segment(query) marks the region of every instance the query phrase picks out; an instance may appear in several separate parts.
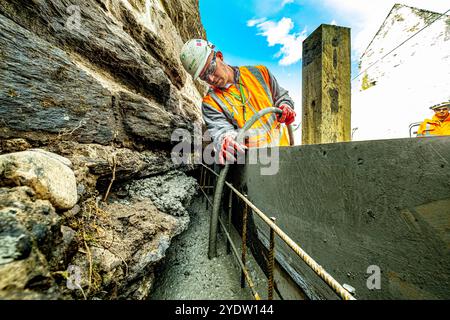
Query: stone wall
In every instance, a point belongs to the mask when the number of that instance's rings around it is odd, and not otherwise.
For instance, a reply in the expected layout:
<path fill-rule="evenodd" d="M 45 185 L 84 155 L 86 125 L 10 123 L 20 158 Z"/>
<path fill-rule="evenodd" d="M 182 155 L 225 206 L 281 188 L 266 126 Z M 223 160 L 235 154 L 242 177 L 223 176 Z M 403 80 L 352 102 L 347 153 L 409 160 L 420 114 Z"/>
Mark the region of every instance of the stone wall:
<path fill-rule="evenodd" d="M 124 298 L 143 299 L 149 294 L 154 276 L 153 265 L 162 259 L 171 239 L 188 227 L 189 218 L 184 210 L 195 192 L 195 182 L 183 173 L 193 168 L 173 164 L 170 157 L 171 134 L 178 127 L 192 132 L 194 125 L 201 125 L 200 101 L 205 88 L 200 82 L 194 83 L 184 70 L 179 59 L 179 53 L 184 42 L 193 37 L 206 38 L 199 14 L 198 0 L 157 1 L 153 0 L 66 0 L 32 1 L 0 0 L 0 155 L 0 213 L 5 216 L 0 221 L 0 294 L 3 298 Z M 38 184 L 26 184 L 24 178 L 9 179 L 12 167 L 9 154 L 34 148 L 48 151 L 70 166 L 75 178 L 77 203 L 70 208 L 58 206 L 39 192 Z M 82 277 L 79 290 L 66 285 L 71 270 L 80 270 Z M 31 152 L 31 167 L 38 172 L 49 165 L 35 162 L 37 152 Z M 141 197 L 127 190 L 138 190 L 140 185 L 145 191 Z M 35 224 L 42 225 L 43 233 L 36 232 Z M 151 176 L 158 178 L 155 183 L 143 179 Z M 44 249 L 39 242 L 48 238 Z M 164 186 L 165 194 L 158 190 Z M 38 183 L 42 178 L 36 173 Z M 177 199 L 169 197 L 173 192 Z"/>
<path fill-rule="evenodd" d="M 176 19 L 173 23 L 165 8 L 171 7 L 167 3 L 163 8 L 158 1 L 75 1 L 44 1 L 32 2 L 14 1 L 0 1 L 1 55 L 0 71 L 1 75 L 0 116 L 3 124 L 0 134 L 2 138 L 25 138 L 36 143 L 48 143 L 62 134 L 70 133 L 72 140 L 85 143 L 116 144 L 127 147 L 143 144 L 168 143 L 172 132 L 175 128 L 191 128 L 193 124 L 200 121 L 200 112 L 198 106 L 200 96 L 194 84 L 184 71 L 178 57 L 183 41 L 178 31 L 184 24 L 197 25 L 189 34 L 183 29 L 184 37 L 205 36 L 196 11 L 197 3 L 185 7 L 188 11 L 183 20 Z"/>

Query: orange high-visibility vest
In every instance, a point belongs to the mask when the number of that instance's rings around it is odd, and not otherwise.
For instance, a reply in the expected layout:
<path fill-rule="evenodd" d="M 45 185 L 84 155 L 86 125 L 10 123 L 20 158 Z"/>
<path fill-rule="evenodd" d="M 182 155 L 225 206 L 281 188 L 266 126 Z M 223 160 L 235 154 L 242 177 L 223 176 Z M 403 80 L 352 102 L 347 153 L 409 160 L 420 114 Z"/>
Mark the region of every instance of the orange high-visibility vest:
<path fill-rule="evenodd" d="M 240 76 L 237 84 L 227 89 L 221 89 L 215 88 L 211 90 L 207 96 L 203 99 L 203 103 L 225 114 L 233 123 L 237 124 L 238 128 L 242 128 L 249 119 L 256 113 L 265 108 L 274 106 L 270 84 L 270 80 L 269 73 L 266 67 L 262 66 L 254 67 L 239 67 Z M 286 126 L 278 122 L 275 113 L 271 113 L 264 116 L 252 126 L 253 130 L 249 130 L 248 140 L 244 143 L 249 147 L 278 146 L 289 146 L 289 139 Z M 240 86 L 241 84 L 243 88 L 241 93 Z M 247 102 L 243 103 L 242 98 Z"/>
<path fill-rule="evenodd" d="M 450 116 L 449 116 L 443 121 L 441 123 L 435 115 L 430 121 L 430 119 L 426 119 L 419 127 L 417 135 L 418 137 L 422 136 L 441 135 L 439 136 L 446 135 L 450 135 Z"/>

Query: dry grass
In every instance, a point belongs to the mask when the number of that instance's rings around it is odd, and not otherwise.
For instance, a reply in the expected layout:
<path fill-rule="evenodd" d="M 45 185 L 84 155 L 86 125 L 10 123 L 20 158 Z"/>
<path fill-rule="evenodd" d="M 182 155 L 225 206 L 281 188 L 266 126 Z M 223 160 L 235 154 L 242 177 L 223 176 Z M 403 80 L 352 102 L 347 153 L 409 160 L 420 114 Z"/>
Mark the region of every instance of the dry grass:
<path fill-rule="evenodd" d="M 111 188 L 113 183 L 115 180 L 116 167 L 117 163 L 116 157 L 117 156 L 113 155 L 112 160 L 112 178 L 108 187 L 107 191 L 103 200 L 105 202 L 106 202 Z"/>
<path fill-rule="evenodd" d="M 80 213 L 73 217 L 69 218 L 68 225 L 76 231 L 76 238 L 78 242 L 78 251 L 85 254 L 89 268 L 88 269 L 88 287 L 83 296 L 87 298 L 96 294 L 102 286 L 102 277 L 92 256 L 91 247 L 101 247 L 109 250 L 114 240 L 110 241 L 105 240 L 106 235 L 106 231 L 111 223 L 111 218 L 107 211 L 103 210 L 100 205 L 100 198 L 97 191 L 94 193 L 87 197 L 81 204 L 81 208 Z M 104 245 L 108 242 L 108 246 Z"/>

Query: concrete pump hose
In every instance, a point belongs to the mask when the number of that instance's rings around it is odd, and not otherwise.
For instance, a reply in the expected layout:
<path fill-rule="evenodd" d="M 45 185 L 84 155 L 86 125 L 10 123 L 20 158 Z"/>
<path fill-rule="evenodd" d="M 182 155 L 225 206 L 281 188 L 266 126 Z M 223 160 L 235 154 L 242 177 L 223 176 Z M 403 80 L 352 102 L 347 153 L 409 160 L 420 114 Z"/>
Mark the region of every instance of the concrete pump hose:
<path fill-rule="evenodd" d="M 208 254 L 209 260 L 217 256 L 217 234 L 218 220 L 222 197 L 223 189 L 230 164 L 226 163 L 224 167 L 221 171 L 216 184 L 213 202 L 213 210 L 210 222 L 209 246 Z M 269 107 L 264 109 L 260 111 L 252 117 L 246 123 L 237 136 L 236 140 L 240 142 L 243 138 L 247 130 L 248 130 L 252 127 L 254 123 L 267 114 L 272 113 L 282 114 L 282 110 L 278 108 L 273 107 Z M 292 128 L 289 124 L 288 129 L 290 145 L 294 145 L 293 132 Z"/>

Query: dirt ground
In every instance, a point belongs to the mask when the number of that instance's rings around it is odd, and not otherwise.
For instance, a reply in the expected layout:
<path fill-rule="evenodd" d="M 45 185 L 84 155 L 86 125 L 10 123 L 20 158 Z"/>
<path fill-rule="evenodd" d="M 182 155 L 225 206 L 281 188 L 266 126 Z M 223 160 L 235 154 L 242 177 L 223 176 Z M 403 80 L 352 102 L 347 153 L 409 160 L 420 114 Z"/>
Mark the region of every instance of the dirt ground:
<path fill-rule="evenodd" d="M 240 271 L 233 255 L 226 255 L 226 243 L 223 235 L 219 233 L 218 246 L 218 257 L 211 260 L 207 258 L 209 231 L 209 216 L 211 208 L 207 211 L 201 197 L 197 196 L 188 210 L 191 218 L 189 229 L 175 239 L 168 250 L 166 259 L 157 271 L 154 287 L 150 299 L 157 300 L 253 300 L 253 296 L 248 286 L 241 290 L 240 283 Z M 266 279 L 259 269 L 255 267 L 255 262 L 249 261 L 250 272 L 254 281 L 264 288 Z M 235 242 L 237 248 L 240 248 L 240 244 Z M 266 293 L 257 292 L 264 297 Z"/>

